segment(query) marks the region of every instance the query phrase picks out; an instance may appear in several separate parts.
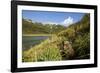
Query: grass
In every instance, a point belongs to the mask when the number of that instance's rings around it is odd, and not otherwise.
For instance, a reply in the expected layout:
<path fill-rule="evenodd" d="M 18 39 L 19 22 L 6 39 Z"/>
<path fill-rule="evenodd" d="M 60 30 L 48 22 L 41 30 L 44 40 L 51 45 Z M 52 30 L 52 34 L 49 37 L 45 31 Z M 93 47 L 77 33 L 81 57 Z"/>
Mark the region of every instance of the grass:
<path fill-rule="evenodd" d="M 47 61 L 58 61 L 63 60 L 78 59 L 83 59 L 87 58 L 88 60 L 89 56 L 89 47 L 90 49 L 89 44 L 90 43 L 89 40 L 90 40 L 89 37 L 90 36 L 89 33 L 85 33 L 81 35 L 76 36 L 73 43 L 71 45 L 68 40 L 68 36 L 66 35 L 65 35 L 67 31 L 62 31 L 62 32 L 56 35 L 53 35 L 49 38 L 40 43 L 40 44 L 33 47 L 28 50 L 24 51 L 26 50 L 23 51 L 22 61 L 25 62 L 32 62 Z M 63 49 L 62 44 L 62 42 L 67 42 L 67 47 L 65 46 L 66 48 Z"/>
<path fill-rule="evenodd" d="M 50 38 L 42 42 L 41 44 L 37 45 L 29 49 L 29 50 L 26 51 L 23 51 L 23 62 L 37 62 L 37 61 L 57 61 L 62 59 L 62 56 L 61 57 L 60 50 L 58 49 L 58 47 L 57 47 L 57 40 L 58 38 L 56 38 L 56 35 L 55 38 L 52 38 L 52 41 L 51 38 Z M 56 38 L 56 39 L 55 38 Z M 56 40 L 56 41 L 55 40 Z"/>
<path fill-rule="evenodd" d="M 61 52 L 61 50 L 64 54 L 67 60 L 68 59 L 71 57 L 72 57 L 73 53 L 74 55 L 73 50 L 69 43 L 68 44 L 69 46 L 63 50 L 64 49 L 60 49 L 62 48 L 60 47 L 63 40 L 64 42 L 65 38 L 66 37 L 60 37 L 59 35 L 59 37 L 56 35 L 52 35 L 52 37 L 45 40 L 38 45 L 37 45 L 33 47 L 28 50 L 25 51 L 24 49 L 23 54 L 23 58 L 22 56 L 23 60 L 21 61 L 26 62 L 35 62 L 39 61 L 37 62 L 42 61 L 58 61 L 63 60 L 63 58 Z"/>

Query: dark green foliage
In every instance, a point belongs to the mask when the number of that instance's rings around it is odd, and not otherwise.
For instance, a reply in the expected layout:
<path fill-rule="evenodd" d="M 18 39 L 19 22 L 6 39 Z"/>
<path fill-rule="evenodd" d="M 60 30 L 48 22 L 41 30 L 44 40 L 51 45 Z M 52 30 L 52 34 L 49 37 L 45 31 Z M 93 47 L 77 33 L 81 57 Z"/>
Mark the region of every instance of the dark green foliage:
<path fill-rule="evenodd" d="M 90 34 L 88 33 L 86 33 L 82 36 L 80 36 L 80 35 L 76 37 L 76 38 L 72 45 L 75 51 L 76 55 L 75 59 L 76 58 L 80 58 L 78 59 L 84 58 L 89 58 L 90 48 Z M 87 57 L 87 56 L 88 56 L 89 57 Z"/>
<path fill-rule="evenodd" d="M 73 59 L 85 59 L 90 58 L 90 17 L 89 16 L 91 15 L 87 14 L 85 15 L 84 15 L 82 19 L 80 19 L 82 20 L 74 24 L 69 26 L 68 28 L 67 26 L 67 29 L 59 33 L 58 32 L 58 36 L 62 37 L 66 40 L 68 40 L 72 45 L 73 50 L 74 48 L 75 54 Z"/>

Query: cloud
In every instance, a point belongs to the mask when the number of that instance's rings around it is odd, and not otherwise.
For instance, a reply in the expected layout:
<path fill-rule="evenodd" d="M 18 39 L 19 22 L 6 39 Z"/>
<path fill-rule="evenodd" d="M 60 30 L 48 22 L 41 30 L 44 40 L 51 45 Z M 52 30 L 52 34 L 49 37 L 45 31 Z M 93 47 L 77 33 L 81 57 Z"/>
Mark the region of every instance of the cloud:
<path fill-rule="evenodd" d="M 68 26 L 74 23 L 74 19 L 73 18 L 69 16 L 69 17 L 65 19 L 62 23 L 63 24 L 66 26 Z"/>
<path fill-rule="evenodd" d="M 74 23 L 74 19 L 73 18 L 69 16 L 70 17 L 68 17 L 62 21 L 58 23 L 56 22 L 51 22 L 49 21 L 45 22 L 41 22 L 44 24 L 53 24 L 58 25 L 59 24 L 64 26 L 68 26 Z"/>

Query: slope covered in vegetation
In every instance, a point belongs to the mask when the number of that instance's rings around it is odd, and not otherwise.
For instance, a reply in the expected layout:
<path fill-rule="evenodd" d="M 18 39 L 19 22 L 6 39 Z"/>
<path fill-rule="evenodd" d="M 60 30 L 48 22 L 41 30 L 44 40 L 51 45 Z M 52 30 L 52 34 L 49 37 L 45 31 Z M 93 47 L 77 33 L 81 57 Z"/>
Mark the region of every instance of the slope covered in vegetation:
<path fill-rule="evenodd" d="M 67 28 L 63 26 L 58 24 L 59 25 L 54 24 L 50 25 L 52 24 L 44 24 L 37 22 L 33 22 L 30 20 L 24 19 L 23 17 L 22 22 L 23 26 L 22 24 L 23 27 L 22 28 L 23 34 L 50 34 L 52 31 L 52 34 L 54 34 L 66 29 Z M 52 29 L 54 30 L 51 30 Z"/>
<path fill-rule="evenodd" d="M 45 40 L 40 44 L 33 47 L 28 50 L 23 51 L 23 62 L 28 62 L 43 61 L 52 61 L 67 60 L 82 59 L 89 59 L 90 57 L 90 16 L 89 14 L 85 14 L 82 19 L 78 22 L 74 24 L 70 25 L 70 26 L 63 30 L 58 33 L 57 33 L 51 37 Z"/>

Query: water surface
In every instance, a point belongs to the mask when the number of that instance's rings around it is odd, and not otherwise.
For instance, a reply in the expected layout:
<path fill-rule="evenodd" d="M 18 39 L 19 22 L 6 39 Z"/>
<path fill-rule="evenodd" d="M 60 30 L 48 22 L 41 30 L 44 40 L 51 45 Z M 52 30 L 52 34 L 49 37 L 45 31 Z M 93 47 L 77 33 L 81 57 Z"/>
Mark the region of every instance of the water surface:
<path fill-rule="evenodd" d="M 29 49 L 34 46 L 40 44 L 40 43 L 50 37 L 48 36 L 22 36 L 22 49 L 24 50 Z"/>

